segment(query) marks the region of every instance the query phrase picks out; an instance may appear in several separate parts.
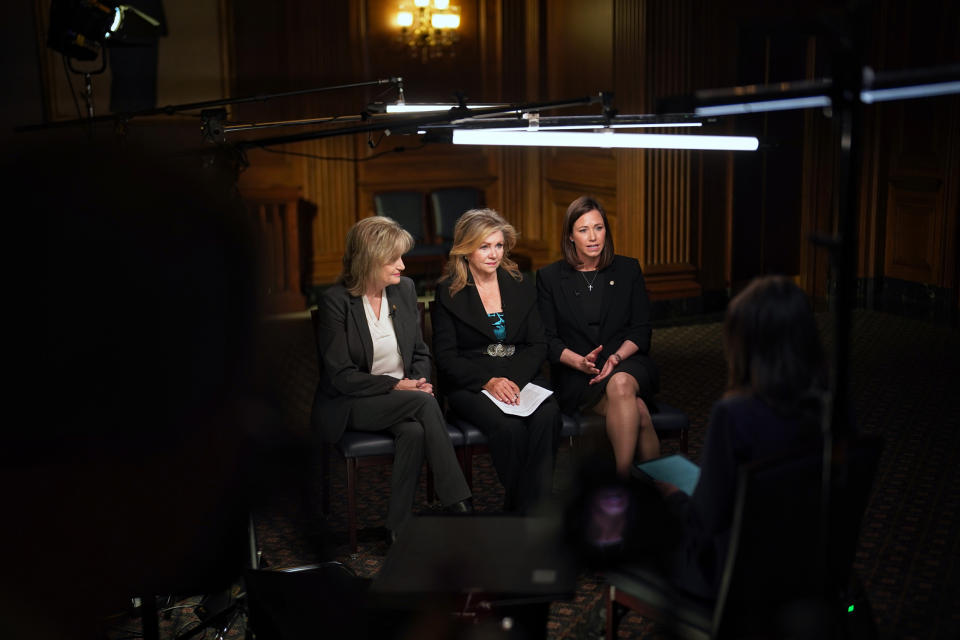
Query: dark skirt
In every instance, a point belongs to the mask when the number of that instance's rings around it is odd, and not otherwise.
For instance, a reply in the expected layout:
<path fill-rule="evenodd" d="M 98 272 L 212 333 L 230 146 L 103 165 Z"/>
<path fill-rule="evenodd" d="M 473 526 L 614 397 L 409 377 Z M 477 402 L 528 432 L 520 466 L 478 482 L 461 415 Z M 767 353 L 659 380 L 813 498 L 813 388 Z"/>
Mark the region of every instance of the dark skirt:
<path fill-rule="evenodd" d="M 594 406 L 600 402 L 610 378 L 616 373 L 629 373 L 638 383 L 639 390 L 638 394 L 647 405 L 652 414 L 655 410 L 652 399 L 656 391 L 648 369 L 641 360 L 634 358 L 628 358 L 620 363 L 614 370 L 612 374 L 602 381 L 593 385 L 587 384 L 580 393 L 577 404 L 577 408 L 581 412 Z"/>

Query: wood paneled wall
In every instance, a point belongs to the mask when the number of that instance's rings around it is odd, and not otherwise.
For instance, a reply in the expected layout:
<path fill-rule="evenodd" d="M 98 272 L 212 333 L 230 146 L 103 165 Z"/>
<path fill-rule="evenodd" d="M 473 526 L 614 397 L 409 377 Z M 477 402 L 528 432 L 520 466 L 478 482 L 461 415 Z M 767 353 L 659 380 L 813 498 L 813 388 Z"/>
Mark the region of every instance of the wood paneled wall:
<path fill-rule="evenodd" d="M 813 296 L 827 296 L 829 273 L 827 256 L 806 241 L 811 232 L 831 232 L 836 218 L 834 198 L 835 141 L 831 122 L 823 113 L 809 111 L 790 123 L 791 158 L 803 175 L 774 188 L 756 202 L 735 197 L 737 162 L 731 153 L 660 151 L 423 147 L 412 137 L 369 138 L 360 136 L 291 145 L 288 149 L 314 158 L 255 152 L 242 181 L 252 186 L 296 185 L 317 207 L 312 264 L 312 283 L 331 282 L 338 270 L 343 235 L 356 219 L 371 214 L 373 194 L 379 190 L 469 185 L 483 189 L 487 204 L 502 211 L 520 231 L 519 249 L 538 267 L 560 258 L 560 224 L 568 202 L 585 193 L 598 197 L 608 210 L 618 252 L 640 259 L 654 297 L 686 297 L 730 289 L 735 281 L 770 269 L 790 271 Z M 322 9 L 307 0 L 268 4 L 235 0 L 236 93 L 247 94 L 403 75 L 408 101 L 449 100 L 457 90 L 472 100 L 523 101 L 570 98 L 605 90 L 613 90 L 615 107 L 622 113 L 653 113 L 658 99 L 702 89 L 737 84 L 739 33 L 781 26 L 792 10 L 750 1 L 718 4 L 700 0 L 461 0 L 463 27 L 455 58 L 424 63 L 398 54 L 391 25 L 394 0 L 370 0 Z M 875 109 L 866 116 L 860 196 L 860 276 L 893 277 L 957 289 L 957 135 L 957 104 L 944 99 L 930 105 Z M 874 44 L 869 61 L 881 69 L 950 61 L 958 42 L 946 36 L 955 8 L 943 0 L 925 17 L 899 0 L 884 0 L 873 13 L 874 30 L 890 43 Z M 395 98 L 376 89 L 306 98 L 250 115 L 295 116 L 360 112 L 368 100 Z M 786 229 L 767 226 L 762 240 L 777 260 L 737 261 L 752 249 L 737 238 L 756 207 L 796 212 Z M 829 72 L 829 58 L 823 39 L 800 40 L 790 67 L 814 78 Z M 920 24 L 939 35 L 899 46 L 899 23 Z M 729 121 L 714 125 L 709 133 L 742 133 Z M 924 137 L 930 121 L 937 135 Z M 379 155 L 400 146 L 405 152 Z"/>

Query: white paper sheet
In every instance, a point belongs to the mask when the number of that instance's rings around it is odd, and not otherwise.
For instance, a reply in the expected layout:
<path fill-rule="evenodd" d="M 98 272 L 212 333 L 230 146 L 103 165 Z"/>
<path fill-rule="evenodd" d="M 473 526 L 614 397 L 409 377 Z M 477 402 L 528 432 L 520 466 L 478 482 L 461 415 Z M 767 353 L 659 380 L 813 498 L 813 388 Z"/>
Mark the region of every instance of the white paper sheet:
<path fill-rule="evenodd" d="M 551 395 L 553 391 L 542 387 L 533 383 L 527 383 L 520 392 L 518 405 L 507 404 L 498 400 L 486 390 L 481 391 L 486 395 L 505 413 L 522 417 L 528 416 L 536 410 L 545 399 Z"/>

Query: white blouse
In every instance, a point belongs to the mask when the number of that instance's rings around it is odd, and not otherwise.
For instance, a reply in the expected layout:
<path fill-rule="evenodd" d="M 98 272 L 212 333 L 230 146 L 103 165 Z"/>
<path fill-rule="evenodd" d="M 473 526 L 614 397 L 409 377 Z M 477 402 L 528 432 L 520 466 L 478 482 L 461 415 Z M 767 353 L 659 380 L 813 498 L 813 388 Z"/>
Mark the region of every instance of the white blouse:
<path fill-rule="evenodd" d="M 362 296 L 364 310 L 373 343 L 373 362 L 371 366 L 371 374 L 378 375 L 387 375 L 400 379 L 404 378 L 404 370 L 402 358 L 399 350 L 392 318 L 389 313 L 387 297 L 384 291 L 381 297 L 379 320 L 376 316 L 366 295 Z"/>

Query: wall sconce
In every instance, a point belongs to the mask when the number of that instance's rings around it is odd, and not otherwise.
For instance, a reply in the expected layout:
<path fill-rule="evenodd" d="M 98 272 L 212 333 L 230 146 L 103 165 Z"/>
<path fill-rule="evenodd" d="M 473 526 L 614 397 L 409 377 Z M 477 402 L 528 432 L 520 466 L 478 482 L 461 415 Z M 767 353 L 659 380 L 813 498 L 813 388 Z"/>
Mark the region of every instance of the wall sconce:
<path fill-rule="evenodd" d="M 400 30 L 398 41 L 408 50 L 412 57 L 418 58 L 424 63 L 431 59 L 445 57 L 452 57 L 454 53 L 453 46 L 459 38 L 458 29 L 460 25 L 460 7 L 453 4 L 448 0 L 401 0 L 396 16 L 396 23 Z"/>

